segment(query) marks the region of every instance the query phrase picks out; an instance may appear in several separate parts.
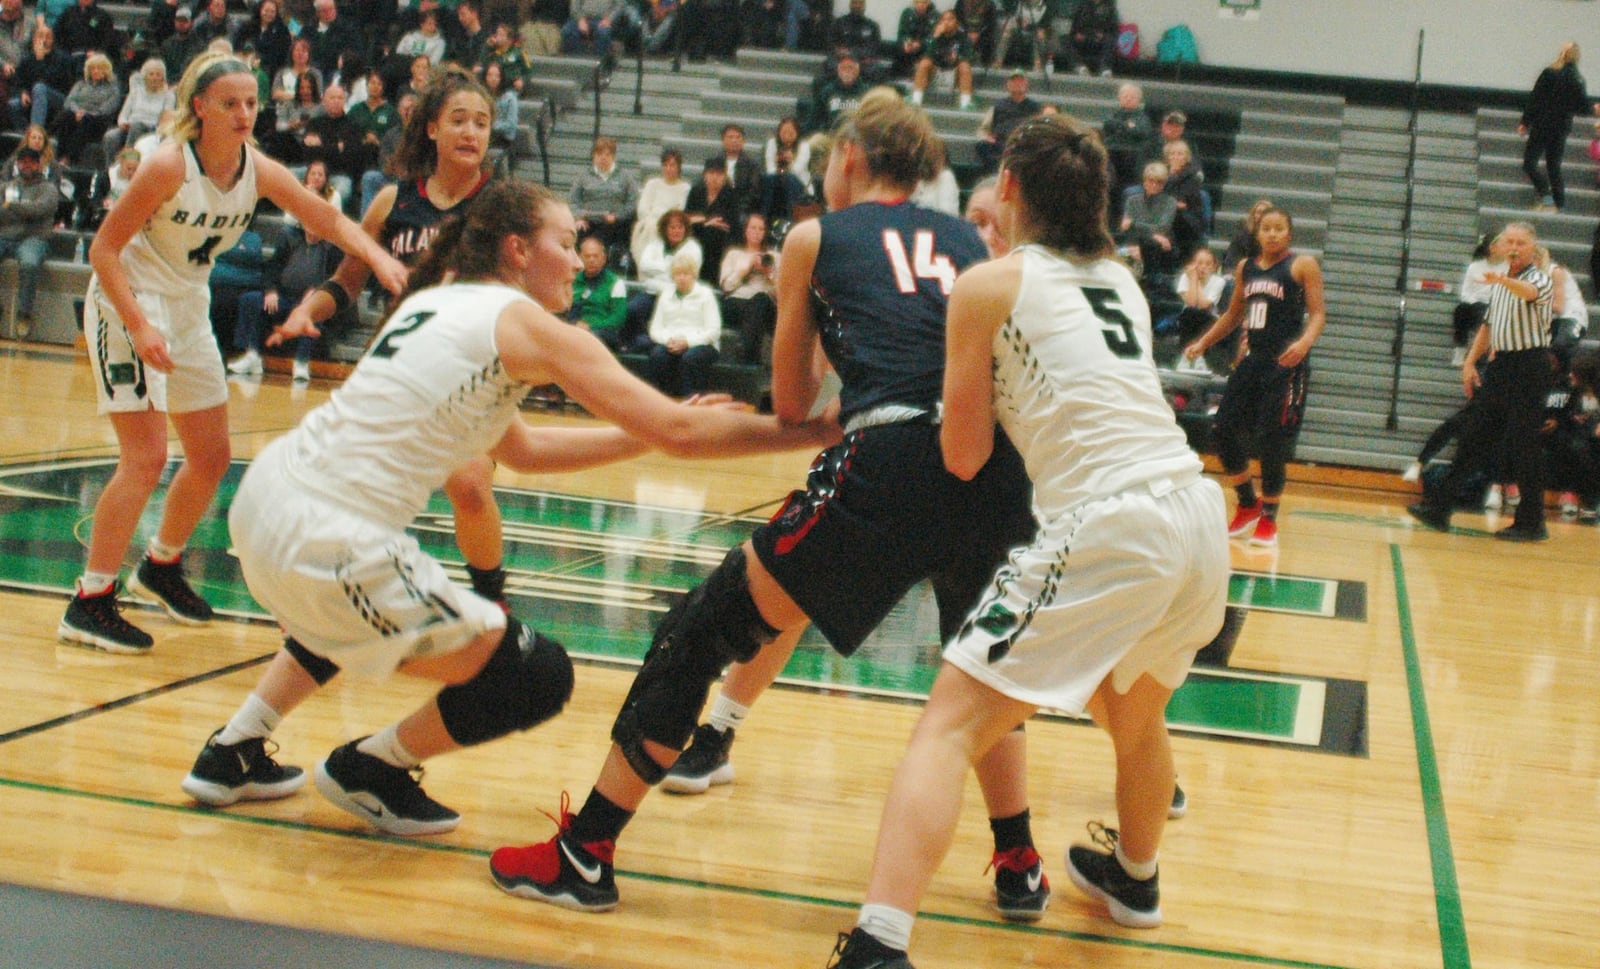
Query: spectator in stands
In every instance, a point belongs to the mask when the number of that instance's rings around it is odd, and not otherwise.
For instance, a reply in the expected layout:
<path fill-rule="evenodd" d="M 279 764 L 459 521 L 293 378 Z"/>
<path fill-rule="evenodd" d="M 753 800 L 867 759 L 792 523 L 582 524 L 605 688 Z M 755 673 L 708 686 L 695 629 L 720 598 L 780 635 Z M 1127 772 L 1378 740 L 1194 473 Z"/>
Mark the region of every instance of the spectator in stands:
<path fill-rule="evenodd" d="M 655 304 L 649 326 L 648 375 L 652 384 L 669 396 L 687 398 L 703 392 L 710 386 L 710 369 L 718 361 L 722 322 L 715 291 L 697 278 L 702 269 L 700 258 L 694 252 L 682 252 L 673 257 L 671 264 L 672 289 L 660 295 Z"/>
<path fill-rule="evenodd" d="M 40 24 L 33 31 L 31 49 L 16 66 L 10 85 L 13 94 L 9 102 L 12 128 L 18 128 L 29 124 L 47 127 L 65 100 L 67 92 L 78 82 L 72 56 L 56 47 L 53 29 Z"/>
<path fill-rule="evenodd" d="M 798 120 L 792 116 L 781 119 L 764 147 L 764 163 L 759 208 L 769 226 L 773 221 L 792 219 L 795 205 L 813 194 L 809 171 L 811 159 L 809 142 L 801 136 Z"/>
<path fill-rule="evenodd" d="M 42 152 L 25 144 L 15 155 L 15 172 L 8 172 L 0 188 L 0 260 L 16 257 L 18 264 L 18 285 L 14 302 L 15 333 L 24 337 L 31 331 L 35 296 L 40 272 L 46 258 L 48 246 L 61 196 L 54 180 L 44 177 Z"/>
<path fill-rule="evenodd" d="M 376 163 L 377 154 L 385 134 L 403 122 L 396 106 L 386 96 L 386 83 L 381 69 L 373 68 L 365 74 L 365 98 L 350 106 L 347 112 L 351 120 L 362 133 L 362 139 L 367 151 L 364 159 L 369 169 L 379 167 Z"/>
<path fill-rule="evenodd" d="M 413 57 L 420 55 L 427 56 L 431 65 L 436 65 L 443 59 L 446 52 L 446 41 L 439 28 L 439 15 L 437 9 L 421 13 L 418 28 L 402 36 L 395 44 L 394 53 L 398 55 Z"/>
<path fill-rule="evenodd" d="M 503 66 L 497 61 L 491 61 L 484 65 L 482 80 L 494 103 L 494 120 L 491 126 L 490 139 L 491 159 L 496 170 L 509 176 L 519 131 L 519 102 L 517 92 L 507 85 Z"/>
<path fill-rule="evenodd" d="M 902 11 L 899 19 L 896 40 L 894 75 L 901 77 L 909 77 L 925 55 L 928 40 L 941 15 L 934 7 L 931 0 L 912 0 L 911 5 Z"/>
<path fill-rule="evenodd" d="M 253 294 L 253 298 L 260 298 L 264 285 L 265 255 L 263 241 L 258 231 L 252 227 L 244 231 L 232 248 L 214 255 L 208 282 L 210 293 L 209 315 L 213 334 L 219 348 L 234 347 L 234 340 L 240 324 L 240 301 L 246 293 Z"/>
<path fill-rule="evenodd" d="M 53 31 L 62 15 L 74 5 L 75 0 L 37 0 L 34 13 L 38 25 L 49 26 Z"/>
<path fill-rule="evenodd" d="M 740 213 L 757 208 L 761 197 L 762 167 L 753 155 L 745 150 L 746 134 L 742 126 L 735 123 L 724 124 L 721 135 L 722 151 L 717 157 L 722 160 L 728 184 Z"/>
<path fill-rule="evenodd" d="M 959 185 L 941 145 L 937 153 L 937 169 L 934 175 L 918 183 L 909 199 L 915 204 L 957 217 L 961 215 Z"/>
<path fill-rule="evenodd" d="M 704 256 L 700 244 L 693 237 L 688 216 L 683 210 L 672 210 L 663 214 L 658 222 L 656 239 L 646 245 L 638 261 L 637 278 L 643 289 L 630 297 L 622 344 L 625 350 L 637 349 L 645 341 L 643 332 L 653 313 L 656 299 L 673 285 L 671 269 L 673 259 L 684 252 L 693 252 L 699 265 L 703 264 Z"/>
<path fill-rule="evenodd" d="M 260 0 L 246 22 L 242 24 L 235 36 L 236 46 L 242 49 L 246 43 L 252 44 L 259 58 L 261 67 L 271 79 L 289 63 L 291 47 L 294 39 L 283 18 L 279 0 Z"/>
<path fill-rule="evenodd" d="M 302 163 L 306 155 L 304 140 L 311 121 L 321 111 L 322 93 L 318 76 L 308 72 L 298 76 L 294 100 L 279 105 L 276 112 L 274 140 L 268 152 L 286 164 L 295 165 Z"/>
<path fill-rule="evenodd" d="M 708 282 L 715 285 L 724 252 L 735 227 L 741 223 L 745 213 L 739 197 L 728 181 L 724 158 L 714 157 L 706 162 L 700 179 L 691 187 L 685 207 L 693 232 L 703 251 L 702 272 Z"/>
<path fill-rule="evenodd" d="M 180 0 L 149 0 L 148 8 L 144 22 L 137 35 L 148 45 L 157 48 L 173 34 L 175 13 L 180 6 Z"/>
<path fill-rule="evenodd" d="M 296 100 L 300 88 L 299 83 L 301 77 L 308 75 L 314 78 L 319 99 L 324 80 L 322 72 L 310 63 L 311 46 L 309 39 L 300 36 L 291 42 L 288 62 L 273 75 L 272 96 L 275 105 L 281 107 Z"/>
<path fill-rule="evenodd" d="M 623 328 L 627 314 L 627 287 L 621 277 L 608 266 L 605 246 L 594 236 L 583 238 L 578 248 L 582 271 L 574 277 L 572 302 L 565 316 L 569 321 L 590 331 L 614 352 L 620 352 Z"/>
<path fill-rule="evenodd" d="M 432 75 L 432 65 L 426 55 L 418 55 L 410 59 L 408 75 L 406 80 L 400 89 L 402 93 L 409 92 L 421 97 Z"/>
<path fill-rule="evenodd" d="M 975 227 L 990 257 L 995 258 L 1007 254 L 1011 247 L 999 229 L 996 188 L 997 179 L 991 176 L 983 179 L 973 186 L 968 197 L 965 219 Z"/>
<path fill-rule="evenodd" d="M 570 17 L 570 0 L 519 0 L 519 9 L 527 10 L 526 16 L 519 14 L 516 19 L 519 24 L 519 43 L 527 56 L 547 56 L 561 53 L 561 29 Z"/>
<path fill-rule="evenodd" d="M 365 57 L 366 46 L 361 27 L 351 17 L 340 14 L 335 0 L 315 0 L 313 7 L 316 21 L 314 25 L 302 29 L 301 36 L 309 37 L 311 44 L 310 62 L 327 76 L 338 70 L 341 53 L 354 52 Z"/>
<path fill-rule="evenodd" d="M 659 226 L 661 217 L 671 210 L 684 210 L 691 187 L 690 182 L 682 177 L 682 155 L 677 149 L 663 149 L 660 160 L 660 174 L 647 180 L 639 196 L 630 246 L 633 264 L 638 265 L 642 259 L 644 250 L 650 243 L 659 241 Z"/>
<path fill-rule="evenodd" d="M 996 169 L 1007 138 L 1018 125 L 1044 111 L 1044 106 L 1029 96 L 1029 78 L 1025 71 L 1013 69 L 1006 82 L 1006 97 L 1000 99 L 988 110 L 978 128 L 979 142 L 976 147 L 977 160 L 984 171 L 991 173 Z"/>
<path fill-rule="evenodd" d="M 1107 150 L 1111 181 L 1110 210 L 1107 215 L 1115 225 L 1121 211 L 1122 199 L 1127 189 L 1140 183 L 1143 165 L 1152 160 L 1161 160 L 1156 133 L 1140 85 L 1126 81 L 1117 90 L 1117 106 L 1102 124 L 1102 140 Z"/>
<path fill-rule="evenodd" d="M 640 43 L 645 53 L 658 55 L 667 52 L 673 40 L 673 30 L 678 21 L 679 5 L 677 0 L 643 0 L 643 8 L 639 14 L 640 20 L 638 34 Z"/>
<path fill-rule="evenodd" d="M 1072 17 L 1070 32 L 1061 48 L 1068 68 L 1077 74 L 1084 75 L 1094 72 L 1106 77 L 1111 76 L 1120 24 L 1120 20 L 1114 0 L 1082 0 Z"/>
<path fill-rule="evenodd" d="M 1560 417 L 1558 426 L 1551 428 L 1547 449 L 1553 481 L 1564 491 L 1560 503 L 1562 517 L 1592 524 L 1600 517 L 1600 401 L 1596 400 L 1600 381 L 1600 355 L 1591 353 L 1580 356 L 1574 361 L 1567 379 L 1570 387 L 1567 406 Z"/>
<path fill-rule="evenodd" d="M 599 236 L 610 252 L 617 253 L 617 247 L 626 245 L 629 240 L 633 215 L 637 208 L 639 189 L 634 177 L 617 165 L 615 140 L 608 137 L 595 139 L 591 153 L 591 168 L 578 176 L 568 196 L 568 201 L 576 218 L 576 225 L 580 235 L 592 233 Z"/>
<path fill-rule="evenodd" d="M 85 59 L 83 70 L 83 79 L 73 86 L 56 117 L 54 126 L 59 154 L 64 165 L 73 166 L 79 162 L 84 148 L 99 141 L 116 119 L 122 99 L 121 89 L 113 75 L 111 61 L 104 53 L 94 52 Z"/>
<path fill-rule="evenodd" d="M 1539 197 L 1536 208 L 1542 211 L 1559 211 L 1565 203 L 1564 183 L 1561 172 L 1562 158 L 1575 115 L 1581 113 L 1600 113 L 1600 104 L 1592 104 L 1587 96 L 1584 80 L 1578 70 L 1579 48 L 1576 42 L 1569 41 L 1562 45 L 1554 62 L 1540 73 L 1517 126 L 1518 134 L 1527 138 L 1523 159 L 1523 169 Z M 1542 157 L 1546 171 L 1539 172 L 1538 162 Z"/>
<path fill-rule="evenodd" d="M 804 133 L 832 130 L 841 114 L 853 110 L 871 87 L 862 75 L 860 62 L 852 54 L 844 53 L 837 58 L 832 77 L 818 83 L 810 100 L 802 98 L 797 106 Z"/>
<path fill-rule="evenodd" d="M 360 210 L 364 215 L 378 192 L 394 180 L 386 174 L 390 162 L 404 137 L 404 130 L 416 108 L 418 97 L 413 93 L 407 92 L 398 99 L 396 109 L 398 117 L 397 123 L 390 127 L 380 139 L 374 166 L 363 173 L 360 185 Z"/>
<path fill-rule="evenodd" d="M 875 82 L 886 72 L 881 63 L 882 46 L 881 29 L 876 21 L 865 13 L 865 0 L 849 0 L 847 12 L 834 20 L 829 33 L 830 49 L 836 52 L 847 51 L 857 60 L 862 74 Z"/>
<path fill-rule="evenodd" d="M 747 46 L 764 49 L 776 49 L 782 46 L 784 29 L 784 11 L 787 0 L 742 0 L 739 16 L 743 29 L 743 40 Z"/>
<path fill-rule="evenodd" d="M 55 24 L 56 45 L 63 51 L 74 54 L 97 52 L 109 56 L 121 54 L 116 26 L 111 15 L 100 7 L 97 0 L 78 0 L 75 4 L 64 12 Z"/>
<path fill-rule="evenodd" d="M 1045 0 L 1013 0 L 1003 17 L 993 62 L 995 68 L 1002 67 L 1007 61 L 1016 62 L 1013 52 L 1019 40 L 1026 41 L 1021 63 L 1031 64 L 1032 70 L 1053 73 L 1053 45 L 1049 12 Z"/>
<path fill-rule="evenodd" d="M 161 43 L 160 54 L 165 64 L 169 78 L 180 77 L 186 67 L 206 46 L 205 40 L 193 32 L 193 14 L 187 6 L 181 6 L 173 12 L 173 32 Z"/>
<path fill-rule="evenodd" d="M 525 80 L 531 68 L 522 48 L 516 44 L 516 33 L 510 24 L 498 23 L 491 31 L 480 65 L 480 72 L 491 61 L 499 64 L 502 70 L 506 88 L 520 94 L 524 91 Z"/>
<path fill-rule="evenodd" d="M 1485 235 L 1480 238 L 1458 288 L 1458 301 L 1453 313 L 1453 344 L 1452 365 L 1458 367 L 1464 363 L 1468 347 L 1485 319 L 1492 290 L 1486 279 L 1488 272 L 1504 272 L 1504 259 L 1495 236 Z"/>
<path fill-rule="evenodd" d="M 320 160 L 326 164 L 330 181 L 350 208 L 354 208 L 354 185 L 366 168 L 372 154 L 364 140 L 364 133 L 347 114 L 347 92 L 341 85 L 333 84 L 324 91 L 320 110 L 308 121 L 302 142 L 306 161 Z"/>
<path fill-rule="evenodd" d="M 343 209 L 345 198 L 330 179 L 330 174 L 326 163 L 320 159 L 313 159 L 306 164 L 304 174 L 301 179 L 302 184 L 313 194 L 337 208 Z M 282 218 L 288 227 L 297 227 L 299 223 L 297 218 L 291 213 L 285 212 Z"/>
<path fill-rule="evenodd" d="M 1192 154 L 1186 141 L 1168 143 L 1164 150 L 1165 162 L 1169 172 L 1165 190 L 1177 203 L 1178 213 L 1174 228 L 1173 241 L 1179 263 L 1186 262 L 1197 248 L 1204 245 L 1209 234 L 1208 203 L 1204 193 L 1203 174 L 1197 166 L 1192 164 Z"/>
<path fill-rule="evenodd" d="M 82 231 L 95 231 L 110 208 L 125 191 L 141 159 L 140 153 L 132 148 L 123 148 L 115 157 L 108 168 L 97 173 L 86 204 L 80 208 L 76 228 Z"/>
<path fill-rule="evenodd" d="M 995 34 L 998 24 L 998 10 L 993 0 L 956 0 L 954 9 L 962 29 L 967 35 L 974 56 L 982 63 L 990 63 L 995 55 Z"/>
<path fill-rule="evenodd" d="M 691 61 L 702 61 L 709 56 L 730 62 L 735 57 L 740 40 L 740 31 L 736 26 L 739 13 L 738 0 L 682 0 L 682 11 L 679 22 L 684 38 L 683 48 Z"/>
<path fill-rule="evenodd" d="M 940 14 L 933 31 L 928 37 L 924 55 L 916 67 L 911 98 L 912 103 L 921 105 L 926 91 L 936 74 L 941 77 L 951 77 L 959 94 L 958 106 L 962 110 L 971 110 L 973 101 L 972 47 L 953 10 L 947 10 Z"/>
<path fill-rule="evenodd" d="M 455 9 L 458 28 L 453 34 L 447 36 L 447 57 L 461 65 L 476 65 L 482 63 L 488 46 L 489 32 L 483 24 L 481 0 L 463 0 Z"/>
<path fill-rule="evenodd" d="M 567 54 L 584 54 L 599 57 L 607 61 L 611 58 L 613 25 L 621 11 L 621 0 L 573 0 L 571 15 L 561 30 L 561 50 Z"/>
<path fill-rule="evenodd" d="M 776 283 L 780 260 L 779 251 L 768 242 L 768 221 L 757 211 L 746 216 L 741 232 L 742 244 L 728 247 L 722 259 L 719 280 L 723 298 L 722 306 L 728 326 L 740 333 L 740 362 L 752 365 L 762 362 L 762 342 L 774 332 L 776 320 Z"/>
<path fill-rule="evenodd" d="M 206 0 L 205 8 L 194 17 L 192 28 L 193 33 L 208 45 L 213 41 L 220 38 L 231 41 L 232 33 L 230 26 L 226 0 Z"/>
<path fill-rule="evenodd" d="M 37 19 L 24 9 L 22 0 L 0 0 L 0 81 L 8 81 L 14 74 L 16 66 L 31 48 L 32 35 Z"/>
<path fill-rule="evenodd" d="M 1143 278 L 1160 277 L 1160 282 L 1155 285 L 1165 288 L 1165 280 L 1172 275 L 1178 265 L 1173 238 L 1178 209 L 1176 200 L 1165 191 L 1169 173 L 1165 165 L 1159 162 L 1151 162 L 1144 168 L 1141 191 L 1132 194 L 1126 199 L 1115 240 L 1141 266 Z"/>
<path fill-rule="evenodd" d="M 1250 206 L 1240 224 L 1240 228 L 1230 240 L 1222 260 L 1222 265 L 1227 272 L 1231 272 L 1241 260 L 1254 257 L 1259 254 L 1259 246 L 1255 236 L 1260 217 L 1266 210 L 1275 207 L 1270 199 L 1259 199 Z"/>
<path fill-rule="evenodd" d="M 230 375 L 259 375 L 263 370 L 260 352 L 264 333 L 283 322 L 308 291 L 330 277 L 341 261 L 344 253 L 334 244 L 297 224 L 287 231 L 264 268 L 260 288 L 243 293 L 239 298 L 236 327 L 232 335 L 232 346 L 243 354 L 228 365 Z M 320 325 L 321 337 L 300 336 L 294 339 L 292 382 L 302 385 L 310 380 L 310 364 L 319 341 L 350 325 L 354 310 L 348 311 Z"/>
<path fill-rule="evenodd" d="M 174 94 L 168 85 L 164 62 L 154 56 L 144 62 L 137 78 L 132 80 L 116 119 L 116 124 L 108 129 L 103 139 L 103 147 L 107 158 L 113 158 L 124 145 L 130 145 L 145 133 L 156 129 L 162 112 L 174 108 Z"/>
<path fill-rule="evenodd" d="M 1173 284 L 1182 308 L 1171 319 L 1171 328 L 1175 330 L 1178 346 L 1187 346 L 1214 323 L 1222 307 L 1226 305 L 1231 277 L 1218 272 L 1218 264 L 1214 253 L 1207 247 L 1196 251 Z M 1210 369 L 1203 355 L 1192 359 L 1180 354 L 1177 361 L 1177 369 L 1208 373 Z M 1167 330 L 1164 319 L 1157 327 L 1158 333 Z"/>
<path fill-rule="evenodd" d="M 1186 140 L 1187 116 L 1182 110 L 1171 110 L 1162 115 L 1161 121 L 1157 129 L 1157 137 L 1152 140 L 1146 160 L 1164 160 L 1164 153 L 1166 145 L 1178 140 Z"/>
<path fill-rule="evenodd" d="M 1570 364 L 1579 342 L 1587 332 L 1589 321 L 1589 313 L 1574 275 L 1565 266 L 1551 262 L 1548 271 L 1553 283 L 1551 335 L 1551 350 L 1565 365 Z"/>

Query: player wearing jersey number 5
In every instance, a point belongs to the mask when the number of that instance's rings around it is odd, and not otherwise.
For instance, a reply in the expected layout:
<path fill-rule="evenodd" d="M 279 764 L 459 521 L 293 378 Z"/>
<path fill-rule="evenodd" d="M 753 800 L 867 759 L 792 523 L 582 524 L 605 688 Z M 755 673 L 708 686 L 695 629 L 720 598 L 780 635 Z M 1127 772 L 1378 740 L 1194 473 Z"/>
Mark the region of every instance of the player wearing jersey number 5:
<path fill-rule="evenodd" d="M 1314 258 L 1291 251 L 1293 224 L 1289 213 L 1274 207 L 1262 211 L 1255 230 L 1260 253 L 1237 264 L 1232 298 L 1226 311 L 1198 338 L 1182 352 L 1193 361 L 1243 323 L 1247 354 L 1230 376 L 1213 427 L 1226 481 L 1236 491 L 1237 509 L 1228 529 L 1232 537 L 1248 537 L 1251 546 L 1276 547 L 1279 503 L 1286 480 L 1286 468 L 1303 417 L 1310 370 L 1308 355 L 1324 328 L 1326 317 L 1321 269 Z M 1252 442 L 1257 442 L 1262 487 L 1259 499 L 1251 482 L 1249 459 Z"/>
<path fill-rule="evenodd" d="M 57 632 L 63 639 L 117 652 L 147 652 L 153 639 L 119 614 L 115 581 L 142 514 L 167 465 L 167 416 L 169 412 L 185 457 L 170 483 L 160 523 L 129 585 L 141 595 L 159 601 L 177 622 L 199 625 L 211 620 L 212 607 L 189 586 L 182 569 L 182 552 L 228 468 L 230 453 L 226 408 L 228 386 L 209 320 L 209 277 L 214 257 L 232 247 L 252 222 L 258 201 L 266 197 L 295 216 L 311 231 L 373 267 L 384 286 L 398 293 L 405 281 L 405 269 L 351 222 L 250 143 L 257 112 L 257 88 L 252 68 L 232 56 L 216 54 L 195 59 L 178 84 L 176 113 L 165 142 L 142 163 L 98 232 L 88 254 L 94 270 L 85 302 L 84 325 L 100 413 L 109 414 L 120 450 L 116 469 L 96 503 L 85 571 Z"/>
<path fill-rule="evenodd" d="M 1035 539 L 1009 556 L 944 652 L 944 663 L 889 791 L 866 897 L 856 928 L 836 946 L 836 969 L 910 969 L 905 954 L 921 899 L 953 839 L 962 803 L 962 776 L 1040 707 L 1090 712 L 1111 734 L 1116 754 L 1116 805 L 1120 832 L 1090 824 L 1107 851 L 1078 845 L 1067 853 L 1068 874 L 1081 891 L 1107 904 L 1115 921 L 1134 928 L 1160 925 L 1157 852 L 1175 783 L 1164 710 L 1196 654 L 1222 627 L 1229 563 L 1220 488 L 1206 477 L 1162 396 L 1152 357 L 1149 310 L 1133 275 L 1115 259 L 1106 223 L 1106 155 L 1097 134 L 1067 117 L 1027 121 L 1008 137 L 996 189 L 998 214 L 1013 250 L 960 276 L 951 295 L 940 442 L 944 464 L 957 478 L 971 478 L 992 459 L 997 423 L 1021 452 L 1034 487 Z"/>
<path fill-rule="evenodd" d="M 453 469 L 484 451 L 522 473 L 574 470 L 640 454 L 652 446 L 683 457 L 743 454 L 823 444 L 839 436 L 833 416 L 788 425 L 740 409 L 676 404 L 629 374 L 596 337 L 553 316 L 568 307 L 578 265 L 574 222 L 567 206 L 541 187 L 508 181 L 484 187 L 462 215 L 446 221 L 412 279 L 413 290 L 387 320 L 368 354 L 328 403 L 309 414 L 296 430 L 269 445 L 245 473 L 232 507 L 229 524 L 249 591 L 284 628 L 288 638 L 236 715 L 208 741 L 182 787 L 209 806 L 287 796 L 303 785 L 304 772 L 275 763 L 265 743 L 281 719 L 345 666 L 380 675 L 399 670 L 447 685 L 401 722 L 335 749 L 317 768 L 317 787 L 335 805 L 394 835 L 427 835 L 454 829 L 460 816 L 424 793 L 413 772 L 428 757 L 532 727 L 559 712 L 572 688 L 571 666 L 561 646 L 536 634 L 495 604 L 456 585 L 405 529 Z M 518 405 L 532 387 L 552 383 L 616 428 L 534 428 L 519 419 Z"/>

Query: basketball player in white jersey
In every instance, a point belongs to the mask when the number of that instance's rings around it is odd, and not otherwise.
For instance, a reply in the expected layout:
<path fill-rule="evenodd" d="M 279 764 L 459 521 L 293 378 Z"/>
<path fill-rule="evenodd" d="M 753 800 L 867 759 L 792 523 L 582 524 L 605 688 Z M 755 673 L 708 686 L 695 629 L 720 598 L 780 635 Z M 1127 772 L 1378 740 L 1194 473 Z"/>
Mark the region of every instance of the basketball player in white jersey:
<path fill-rule="evenodd" d="M 264 744 L 281 719 L 343 668 L 381 676 L 398 670 L 448 684 L 402 722 L 335 749 L 316 769 L 317 786 L 334 804 L 391 834 L 422 835 L 453 830 L 460 816 L 424 793 L 413 772 L 425 758 L 529 728 L 559 713 L 573 687 L 571 665 L 560 645 L 536 634 L 493 602 L 455 584 L 405 529 L 451 472 L 483 452 L 522 474 L 575 470 L 660 449 L 684 457 L 723 456 L 822 445 L 840 437 L 836 412 L 790 426 L 740 408 L 680 405 L 631 375 L 597 338 L 553 315 L 567 309 L 577 268 L 575 224 L 568 206 L 540 187 L 508 180 L 485 185 L 460 215 L 447 219 L 411 279 L 411 293 L 391 314 L 352 376 L 294 431 L 269 445 L 245 473 L 230 512 L 230 529 L 250 592 L 286 630 L 286 643 L 234 717 L 208 741 L 181 787 L 208 806 L 287 796 L 304 784 L 303 770 L 276 764 Z M 533 386 L 556 383 L 590 412 L 619 426 L 610 428 L 533 428 L 519 419 L 517 406 Z"/>
<path fill-rule="evenodd" d="M 1105 151 L 1094 133 L 1063 115 L 1022 124 L 1009 138 L 997 185 L 998 220 L 1014 247 L 1009 255 L 974 267 L 958 279 L 950 300 L 941 443 L 946 466 L 959 477 L 971 476 L 989 459 L 996 421 L 1020 450 L 1034 485 L 1035 541 L 1013 553 L 944 653 L 945 662 L 890 789 L 861 920 L 836 950 L 838 967 L 904 969 L 914 913 L 954 834 L 966 769 L 1040 707 L 1090 712 L 1112 735 L 1117 760 L 1116 795 L 1120 833 L 1091 824 L 1106 851 L 1080 846 L 1068 851 L 1068 872 L 1079 889 L 1107 903 L 1119 924 L 1140 927 L 1160 924 L 1155 858 L 1175 782 L 1163 710 L 1197 653 L 1222 627 L 1229 562 L 1222 494 L 1207 478 L 1162 396 L 1153 363 L 1148 308 L 1131 273 L 1115 260 L 1106 225 Z"/>
<path fill-rule="evenodd" d="M 94 270 L 85 303 L 84 326 L 100 413 L 109 414 L 120 448 L 117 468 L 96 504 L 85 571 L 57 632 L 63 639 L 120 653 L 148 652 L 153 638 L 120 616 L 116 579 L 142 513 L 166 466 L 168 414 L 186 455 L 169 486 L 161 521 L 129 586 L 137 593 L 160 602 L 178 623 L 205 624 L 213 610 L 189 585 L 182 570 L 182 552 L 230 464 L 226 380 L 209 320 L 209 276 L 214 258 L 234 245 L 251 222 L 259 199 L 270 199 L 315 232 L 371 264 L 385 286 L 397 292 L 405 283 L 405 269 L 356 225 L 250 144 L 257 111 L 256 81 L 248 65 L 232 56 L 212 54 L 195 59 L 177 86 L 177 112 L 166 141 L 145 160 L 97 233 L 88 255 Z"/>

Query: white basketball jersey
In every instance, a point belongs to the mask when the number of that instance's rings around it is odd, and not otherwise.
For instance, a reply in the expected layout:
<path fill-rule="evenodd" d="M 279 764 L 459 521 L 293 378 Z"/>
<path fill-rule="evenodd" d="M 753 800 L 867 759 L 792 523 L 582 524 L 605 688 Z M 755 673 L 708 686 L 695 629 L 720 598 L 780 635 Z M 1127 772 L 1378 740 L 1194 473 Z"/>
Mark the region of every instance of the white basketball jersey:
<path fill-rule="evenodd" d="M 494 339 L 495 322 L 510 304 L 530 298 L 520 291 L 501 284 L 457 284 L 426 289 L 409 297 L 392 313 L 364 358 L 326 404 L 307 415 L 279 453 L 290 476 L 310 490 L 380 524 L 403 529 L 426 505 L 430 496 L 458 466 L 490 449 L 504 434 L 529 388 L 506 373 Z"/>
<path fill-rule="evenodd" d="M 253 150 L 243 147 L 243 167 L 237 182 L 225 192 L 202 172 L 192 141 L 180 146 L 185 165 L 185 178 L 177 193 L 163 204 L 123 249 L 122 262 L 133 290 L 180 295 L 207 288 L 214 258 L 234 247 L 241 235 L 252 223 L 258 200 Z"/>
<path fill-rule="evenodd" d="M 1023 456 L 1034 487 L 1034 501 L 1041 523 L 1049 524 L 1082 503 L 1202 469 L 1160 390 L 1152 355 L 1152 335 L 1148 305 L 1135 279 L 1123 265 L 1106 259 L 1076 264 L 1042 247 L 1020 247 L 1023 268 L 1019 295 L 1009 318 L 998 330 L 993 344 L 996 417 Z"/>

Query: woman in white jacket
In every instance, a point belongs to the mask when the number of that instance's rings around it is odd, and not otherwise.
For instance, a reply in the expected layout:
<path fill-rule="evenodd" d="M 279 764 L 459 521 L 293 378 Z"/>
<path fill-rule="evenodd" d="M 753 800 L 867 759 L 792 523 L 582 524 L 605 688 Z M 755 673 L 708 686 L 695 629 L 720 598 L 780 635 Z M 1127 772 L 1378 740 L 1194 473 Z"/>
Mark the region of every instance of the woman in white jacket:
<path fill-rule="evenodd" d="M 674 287 L 657 298 L 648 331 L 650 339 L 648 372 L 651 382 L 666 395 L 686 398 L 703 392 L 708 386 L 711 368 L 718 361 L 722 322 L 716 294 L 710 287 L 698 280 L 702 259 L 696 252 L 681 252 L 672 259 L 671 270 Z"/>

